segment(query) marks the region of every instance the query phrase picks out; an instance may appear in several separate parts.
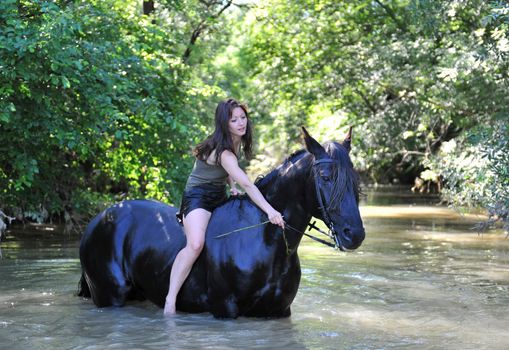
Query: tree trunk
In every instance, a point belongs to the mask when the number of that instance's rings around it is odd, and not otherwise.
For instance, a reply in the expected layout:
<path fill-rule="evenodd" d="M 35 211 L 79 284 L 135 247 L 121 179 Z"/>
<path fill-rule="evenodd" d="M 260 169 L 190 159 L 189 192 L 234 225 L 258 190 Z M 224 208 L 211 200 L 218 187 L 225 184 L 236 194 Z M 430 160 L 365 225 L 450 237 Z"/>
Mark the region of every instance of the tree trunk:
<path fill-rule="evenodd" d="M 153 11 L 154 13 L 154 1 L 143 1 L 143 14 L 146 15 L 150 15 Z"/>

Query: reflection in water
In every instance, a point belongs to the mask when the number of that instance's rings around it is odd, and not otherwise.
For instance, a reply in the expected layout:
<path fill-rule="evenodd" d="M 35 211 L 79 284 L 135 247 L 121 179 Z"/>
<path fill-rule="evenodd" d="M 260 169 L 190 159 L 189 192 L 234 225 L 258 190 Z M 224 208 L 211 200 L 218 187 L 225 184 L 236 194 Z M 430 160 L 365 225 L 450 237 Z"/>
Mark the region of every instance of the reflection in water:
<path fill-rule="evenodd" d="M 350 253 L 334 251 L 305 238 L 299 250 L 303 271 L 301 287 L 292 307 L 293 315 L 287 320 L 262 320 L 243 318 L 236 320 L 216 320 L 208 314 L 182 315 L 169 319 L 162 317 L 162 310 L 149 303 L 134 303 L 122 308 L 96 309 L 90 301 L 74 296 L 79 278 L 78 242 L 66 240 L 52 241 L 8 240 L 2 243 L 3 257 L 0 261 L 0 348 L 19 349 L 35 348 L 40 349 L 70 348 L 81 349 L 123 348 L 164 349 L 170 348 L 183 349 L 199 348 L 222 349 L 254 348 L 339 349 L 409 348 L 414 349 L 509 349 L 507 314 L 509 309 L 509 241 L 499 232 L 479 235 L 470 228 L 479 219 L 460 216 L 450 210 L 420 202 L 410 206 L 402 200 L 396 205 L 388 206 L 374 198 L 361 207 L 368 237 L 358 251 Z"/>

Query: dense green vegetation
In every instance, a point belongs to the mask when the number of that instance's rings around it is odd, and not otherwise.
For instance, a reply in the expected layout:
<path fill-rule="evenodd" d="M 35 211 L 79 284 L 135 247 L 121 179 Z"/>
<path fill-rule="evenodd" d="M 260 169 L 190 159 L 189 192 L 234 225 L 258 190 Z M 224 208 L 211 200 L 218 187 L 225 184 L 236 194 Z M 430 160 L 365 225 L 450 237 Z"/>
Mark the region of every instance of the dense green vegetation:
<path fill-rule="evenodd" d="M 266 0 L 236 5 L 233 1 L 177 0 L 155 1 L 155 10 L 144 16 L 141 0 L 43 1 L 3 0 L 0 9 L 0 209 L 12 215 L 40 220 L 59 219 L 71 224 L 87 218 L 104 205 L 123 198 L 154 198 L 176 204 L 192 163 L 190 147 L 210 131 L 214 107 L 218 100 L 231 95 L 250 104 L 256 127 L 258 156 L 250 165 L 251 174 L 263 173 L 298 146 L 299 125 L 307 125 L 319 139 L 340 139 L 348 124 L 354 126 L 355 140 L 354 161 L 367 182 L 412 184 L 416 176 L 442 184 L 444 198 L 460 207 L 485 207 L 493 218 L 509 222 L 509 99 L 508 95 L 509 5 L 504 1 L 460 0 L 435 1 L 415 0 L 336 1 L 332 0 Z"/>

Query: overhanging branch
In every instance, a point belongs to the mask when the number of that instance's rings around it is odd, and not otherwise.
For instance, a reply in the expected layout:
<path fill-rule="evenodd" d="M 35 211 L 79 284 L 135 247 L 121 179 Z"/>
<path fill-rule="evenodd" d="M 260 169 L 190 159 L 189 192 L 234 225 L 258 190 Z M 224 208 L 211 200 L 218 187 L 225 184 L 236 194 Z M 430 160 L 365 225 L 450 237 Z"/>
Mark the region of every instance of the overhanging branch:
<path fill-rule="evenodd" d="M 208 19 L 215 19 L 222 15 L 225 10 L 233 4 L 233 0 L 229 0 L 217 13 L 207 17 L 207 19 L 204 19 L 199 23 L 193 31 L 189 43 L 183 56 L 183 62 L 187 65 L 192 50 L 196 42 L 200 36 L 208 27 L 207 20 Z M 203 4 L 208 8 L 215 5 L 219 3 L 218 1 L 199 1 Z"/>

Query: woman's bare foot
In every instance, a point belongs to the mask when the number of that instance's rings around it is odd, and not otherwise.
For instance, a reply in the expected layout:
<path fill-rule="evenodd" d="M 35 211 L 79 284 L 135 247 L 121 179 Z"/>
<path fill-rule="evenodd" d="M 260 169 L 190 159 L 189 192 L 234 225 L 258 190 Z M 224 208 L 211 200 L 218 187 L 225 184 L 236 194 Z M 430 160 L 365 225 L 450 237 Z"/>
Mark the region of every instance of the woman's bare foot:
<path fill-rule="evenodd" d="M 166 302 L 165 305 L 164 310 L 163 312 L 164 316 L 171 316 L 176 315 L 176 311 L 175 304 L 170 303 Z"/>

